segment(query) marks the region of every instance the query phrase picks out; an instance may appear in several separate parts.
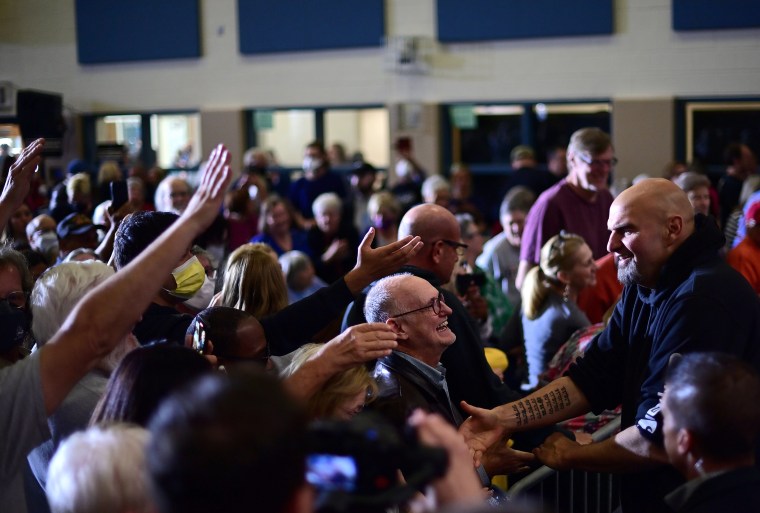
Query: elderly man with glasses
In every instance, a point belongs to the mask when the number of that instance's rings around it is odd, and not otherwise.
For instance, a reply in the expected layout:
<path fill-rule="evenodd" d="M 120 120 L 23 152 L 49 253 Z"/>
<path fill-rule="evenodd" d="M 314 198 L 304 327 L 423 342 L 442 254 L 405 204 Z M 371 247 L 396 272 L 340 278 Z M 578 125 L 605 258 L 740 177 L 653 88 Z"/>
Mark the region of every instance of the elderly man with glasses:
<path fill-rule="evenodd" d="M 481 404 L 499 404 L 500 398 L 514 398 L 518 395 L 500 382 L 486 361 L 477 325 L 455 294 L 440 287 L 450 281 L 454 268 L 463 255 L 467 245 L 462 243 L 459 225 L 453 214 L 443 207 L 433 204 L 422 204 L 410 209 L 401 220 L 398 236 L 415 235 L 422 239 L 424 246 L 400 271 L 419 277 L 441 293 L 450 312 L 449 317 L 449 330 L 456 338 L 456 342 L 442 357 L 442 363 L 449 371 L 447 379 L 452 402 L 458 407 L 460 401 L 471 398 Z M 364 298 L 360 297 L 349 309 L 344 319 L 344 327 L 366 322 L 363 312 Z M 417 315 L 410 315 L 408 319 L 414 321 Z"/>
<path fill-rule="evenodd" d="M 396 335 L 398 345 L 389 355 L 378 358 L 373 375 L 379 386 L 378 396 L 368 407 L 383 415 L 399 429 L 403 431 L 408 416 L 417 408 L 439 414 L 454 426 L 459 426 L 463 419 L 450 394 L 446 368 L 441 364 L 441 358 L 445 351 L 457 341 L 457 335 L 449 328 L 449 316 L 454 313 L 446 301 L 446 296 L 424 279 L 406 273 L 387 277 L 377 282 L 368 293 L 364 308 L 365 315 L 370 322 L 387 324 Z M 513 472 L 534 459 L 532 454 L 504 448 L 509 454 L 502 454 L 497 465 L 499 471 Z M 483 467 L 477 469 L 485 486 L 490 482 Z"/>
<path fill-rule="evenodd" d="M 581 235 L 592 250 L 594 258 L 598 259 L 607 254 L 606 244 L 609 237 L 606 222 L 613 198 L 608 189 L 609 176 L 617 162 L 609 135 L 597 128 L 583 128 L 573 133 L 567 151 L 568 175 L 540 195 L 528 214 L 523 234 L 519 265 L 515 282 L 520 289 L 527 272 L 539 263 L 541 249 L 546 241 L 563 230 Z"/>

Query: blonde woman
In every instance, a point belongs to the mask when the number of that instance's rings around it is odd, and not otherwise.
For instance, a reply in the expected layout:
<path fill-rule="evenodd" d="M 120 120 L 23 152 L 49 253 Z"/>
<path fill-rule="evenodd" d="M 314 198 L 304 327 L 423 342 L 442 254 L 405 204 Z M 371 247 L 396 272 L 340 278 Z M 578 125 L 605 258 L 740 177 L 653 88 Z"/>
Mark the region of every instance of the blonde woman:
<path fill-rule="evenodd" d="M 377 386 L 366 367 L 360 364 L 343 371 L 334 375 L 323 385 L 319 391 L 307 400 L 306 409 L 307 413 L 311 419 L 324 418 L 333 418 L 343 420 L 348 420 L 363 410 L 365 405 L 375 397 L 377 390 Z M 325 344 L 306 344 L 296 351 L 290 364 L 283 372 L 283 377 L 291 376 L 306 362 L 322 350 Z"/>
<path fill-rule="evenodd" d="M 245 311 L 257 318 L 261 319 L 278 312 L 288 305 L 288 296 L 284 277 L 275 253 L 270 247 L 262 243 L 253 244 L 249 243 L 241 246 L 231 253 L 227 261 L 220 298 L 214 305 L 230 307 Z"/>
<path fill-rule="evenodd" d="M 538 378 L 561 345 L 578 329 L 590 325 L 589 320 L 576 304 L 578 293 L 583 289 L 596 283 L 596 267 L 591 250 L 582 237 L 564 232 L 550 238 L 542 248 L 540 264 L 529 271 L 522 288 L 522 320 L 529 377 L 527 388 L 532 389 L 539 385 Z"/>

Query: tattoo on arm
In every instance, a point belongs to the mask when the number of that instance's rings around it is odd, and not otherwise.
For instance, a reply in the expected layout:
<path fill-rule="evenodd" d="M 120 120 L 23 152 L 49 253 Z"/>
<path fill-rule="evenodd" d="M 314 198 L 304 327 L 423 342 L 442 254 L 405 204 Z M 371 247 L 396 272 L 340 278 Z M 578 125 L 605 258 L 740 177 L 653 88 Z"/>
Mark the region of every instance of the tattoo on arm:
<path fill-rule="evenodd" d="M 556 390 L 547 391 L 543 396 L 523 399 L 512 404 L 512 409 L 516 419 L 517 426 L 526 426 L 529 422 L 539 420 L 547 416 L 559 412 L 569 406 L 571 402 L 567 388 L 563 386 Z"/>

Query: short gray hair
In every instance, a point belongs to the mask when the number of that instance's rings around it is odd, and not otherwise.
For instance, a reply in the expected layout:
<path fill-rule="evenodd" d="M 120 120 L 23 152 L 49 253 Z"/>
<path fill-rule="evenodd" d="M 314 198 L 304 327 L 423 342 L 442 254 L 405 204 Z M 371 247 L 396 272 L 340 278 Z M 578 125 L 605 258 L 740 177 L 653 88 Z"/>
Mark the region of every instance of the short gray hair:
<path fill-rule="evenodd" d="M 366 297 L 364 308 L 364 315 L 368 322 L 379 322 L 384 323 L 393 315 L 392 311 L 398 313 L 402 307 L 398 298 L 394 296 L 393 292 L 397 289 L 402 280 L 412 276 L 410 273 L 399 273 L 384 278 L 376 282 L 372 287 Z"/>
<path fill-rule="evenodd" d="M 51 461 L 48 473 L 46 492 L 52 513 L 100 513 L 105 511 L 117 513 L 146 513 L 152 510 L 145 454 L 150 435 L 146 429 L 134 426 L 114 424 L 106 427 L 98 426 L 73 434 L 61 444 Z"/>
<path fill-rule="evenodd" d="M 297 274 L 307 269 L 310 264 L 311 266 L 311 261 L 308 255 L 298 250 L 291 250 L 281 255 L 278 259 L 283 271 L 288 286 L 292 288 L 292 282 Z"/>
<path fill-rule="evenodd" d="M 432 202 L 432 197 L 440 190 L 451 190 L 450 182 L 440 175 L 432 175 L 424 180 L 421 187 L 421 193 L 425 202 Z"/>
<path fill-rule="evenodd" d="M 689 192 L 699 187 L 704 187 L 709 188 L 711 184 L 708 177 L 699 173 L 689 171 L 681 174 L 673 179 L 674 183 L 685 192 Z"/>
<path fill-rule="evenodd" d="M 315 216 L 319 212 L 324 212 L 325 210 L 332 209 L 336 210 L 340 212 L 342 208 L 342 202 L 339 196 L 334 193 L 329 192 L 318 195 L 312 204 L 312 210 Z"/>

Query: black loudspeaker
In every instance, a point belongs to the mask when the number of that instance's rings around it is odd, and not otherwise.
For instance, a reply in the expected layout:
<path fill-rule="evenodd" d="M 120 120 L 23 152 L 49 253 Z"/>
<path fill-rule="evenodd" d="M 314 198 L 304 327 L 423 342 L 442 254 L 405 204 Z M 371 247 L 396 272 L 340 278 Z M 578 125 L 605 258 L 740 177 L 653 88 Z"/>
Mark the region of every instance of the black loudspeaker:
<path fill-rule="evenodd" d="M 18 90 L 16 100 L 17 118 L 23 141 L 25 146 L 39 137 L 45 137 L 46 143 L 43 154 L 50 156 L 60 156 L 62 152 L 62 139 L 65 128 L 62 109 L 62 95 L 58 94 L 29 90 Z"/>

